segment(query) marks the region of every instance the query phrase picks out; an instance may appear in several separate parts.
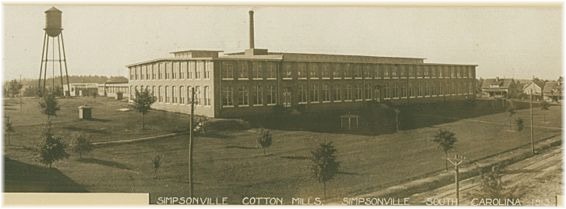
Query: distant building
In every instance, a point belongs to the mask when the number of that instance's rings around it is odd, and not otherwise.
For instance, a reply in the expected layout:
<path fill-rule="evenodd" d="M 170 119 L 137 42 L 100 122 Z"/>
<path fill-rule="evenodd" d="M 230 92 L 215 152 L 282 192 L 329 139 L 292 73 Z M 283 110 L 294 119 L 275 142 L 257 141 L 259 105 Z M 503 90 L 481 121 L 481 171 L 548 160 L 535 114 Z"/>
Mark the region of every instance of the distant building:
<path fill-rule="evenodd" d="M 543 98 L 543 90 L 545 83 L 544 81 L 540 80 L 533 80 L 528 83 L 526 83 L 524 88 L 523 89 L 523 93 L 526 95 L 531 96 L 532 93 L 532 95 L 534 100 L 539 100 Z"/>
<path fill-rule="evenodd" d="M 96 83 L 71 83 L 69 84 L 70 90 L 70 96 L 93 96 L 93 95 L 98 93 L 98 88 Z M 63 89 L 65 93 L 69 90 L 67 86 L 68 85 L 63 85 Z"/>
<path fill-rule="evenodd" d="M 103 84 L 98 84 L 98 95 L 109 97 L 112 97 L 120 100 L 123 98 L 129 98 L 130 92 L 129 84 L 128 83 L 128 79 L 124 77 L 112 77 Z"/>
<path fill-rule="evenodd" d="M 497 78 L 493 79 L 485 79 L 482 84 L 482 88 L 481 86 L 483 96 L 487 97 L 502 98 L 509 98 L 512 96 L 516 95 L 516 85 L 513 79 L 504 79 Z"/>
<path fill-rule="evenodd" d="M 561 82 L 553 81 L 548 81 L 550 82 L 546 82 L 543 89 L 543 94 L 544 100 L 554 102 L 560 102 L 562 101 L 562 97 L 563 87 Z"/>
<path fill-rule="evenodd" d="M 424 58 L 391 57 L 270 52 L 266 49 L 254 48 L 253 35 L 250 36 L 250 48 L 243 52 L 224 54 L 220 51 L 194 50 L 172 52 L 173 57 L 150 60 L 129 65 L 130 99 L 134 97 L 135 90 L 147 89 L 158 99 L 151 107 L 168 111 L 190 113 L 191 90 L 195 90 L 195 114 L 213 117 L 238 117 L 272 112 L 275 106 L 287 109 L 298 109 L 309 111 L 344 110 L 358 108 L 368 101 L 387 102 L 399 104 L 435 102 L 440 101 L 474 99 L 476 86 L 476 65 L 442 64 L 424 63 Z M 252 16 L 250 12 L 250 24 L 253 25 Z M 250 35 L 254 27 L 250 26 Z"/>

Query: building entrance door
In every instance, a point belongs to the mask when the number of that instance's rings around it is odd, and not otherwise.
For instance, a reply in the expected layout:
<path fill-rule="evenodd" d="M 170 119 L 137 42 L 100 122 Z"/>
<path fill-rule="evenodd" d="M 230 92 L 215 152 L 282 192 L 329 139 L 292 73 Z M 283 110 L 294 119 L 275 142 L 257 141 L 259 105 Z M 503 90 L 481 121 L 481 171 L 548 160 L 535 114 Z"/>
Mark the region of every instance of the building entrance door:
<path fill-rule="evenodd" d="M 292 99 L 291 93 L 291 89 L 289 88 L 284 88 L 283 91 L 283 106 L 286 107 L 291 107 L 292 102 L 291 97 Z"/>

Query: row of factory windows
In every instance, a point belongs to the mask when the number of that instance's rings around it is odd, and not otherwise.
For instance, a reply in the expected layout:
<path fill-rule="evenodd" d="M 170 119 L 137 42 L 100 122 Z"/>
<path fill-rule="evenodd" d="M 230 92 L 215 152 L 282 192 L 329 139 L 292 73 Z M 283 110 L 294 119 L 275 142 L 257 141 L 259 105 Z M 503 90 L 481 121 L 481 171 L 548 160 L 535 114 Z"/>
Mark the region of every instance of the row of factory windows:
<path fill-rule="evenodd" d="M 373 78 L 377 79 L 384 78 L 474 78 L 474 66 L 438 65 L 406 65 L 384 64 L 365 64 L 343 63 L 301 63 L 287 62 L 283 64 L 282 75 L 282 79 L 291 79 L 295 78 L 302 79 L 316 79 Z M 255 79 L 253 80 L 272 79 L 277 79 L 277 64 L 268 62 L 231 62 L 225 61 L 222 67 L 222 78 L 226 80 L 237 79 L 242 80 Z"/>
<path fill-rule="evenodd" d="M 210 61 L 169 61 L 167 62 L 159 62 L 153 63 L 134 66 L 129 68 L 130 74 L 130 80 L 140 80 L 175 79 L 209 79 L 211 76 L 211 72 L 213 69 L 213 63 Z"/>
<path fill-rule="evenodd" d="M 205 86 L 201 88 L 201 86 L 146 86 L 140 85 L 142 86 L 136 86 L 133 88 L 137 91 L 146 90 L 150 92 L 150 94 L 156 98 L 156 102 L 162 103 L 183 104 L 190 104 L 192 99 L 191 95 L 192 88 L 194 88 L 195 94 L 194 101 L 195 105 L 210 106 L 211 104 L 211 95 L 209 86 Z M 135 98 L 135 91 L 132 91 L 130 97 L 131 98 Z"/>
<path fill-rule="evenodd" d="M 283 88 L 282 93 L 283 103 L 289 102 L 291 95 L 297 93 L 298 104 L 315 103 L 366 101 L 373 100 L 388 99 L 409 98 L 439 96 L 462 95 L 470 95 L 474 93 L 473 82 L 427 82 L 414 83 L 388 82 L 383 85 L 379 85 L 367 83 L 363 84 L 334 84 L 330 85 L 326 83 L 298 84 L 295 89 L 291 88 Z M 222 104 L 224 107 L 243 106 L 254 106 L 273 105 L 277 104 L 277 91 L 276 86 L 272 85 L 234 86 L 226 85 L 222 87 Z M 234 93 L 237 98 L 237 104 L 235 100 Z"/>
<path fill-rule="evenodd" d="M 474 66 L 438 65 L 415 65 L 373 64 L 337 63 L 302 63 L 286 62 L 283 66 L 282 79 L 291 79 L 295 77 L 301 79 L 332 79 L 355 78 L 402 78 L 406 77 L 413 78 L 474 78 Z M 213 61 L 169 61 L 167 62 L 159 62 L 134 66 L 130 67 L 130 80 L 136 80 L 177 79 L 209 79 L 213 70 Z M 258 61 L 254 62 L 246 61 L 224 61 L 222 68 L 222 79 L 277 79 L 277 64 L 273 62 Z"/>

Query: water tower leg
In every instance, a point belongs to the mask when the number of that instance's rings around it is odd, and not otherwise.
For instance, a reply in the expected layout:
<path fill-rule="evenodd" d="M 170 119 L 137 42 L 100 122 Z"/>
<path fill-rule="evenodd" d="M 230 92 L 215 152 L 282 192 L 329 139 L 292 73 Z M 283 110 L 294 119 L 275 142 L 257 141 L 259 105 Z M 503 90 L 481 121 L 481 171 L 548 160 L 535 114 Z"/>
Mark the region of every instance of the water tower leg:
<path fill-rule="evenodd" d="M 49 37 L 47 37 L 46 47 L 45 56 L 45 64 L 43 72 L 44 73 L 43 84 L 40 88 L 41 88 L 41 92 L 42 91 L 44 95 L 46 90 L 46 82 L 47 82 L 46 78 L 47 74 L 47 70 L 49 50 Z"/>
<path fill-rule="evenodd" d="M 59 35 L 57 39 L 58 43 L 58 48 L 57 46 L 58 52 L 59 67 L 60 75 L 60 81 L 61 85 L 60 90 L 61 88 L 62 96 L 64 97 L 66 96 L 64 90 L 64 83 L 63 79 L 62 64 L 61 47 L 61 38 Z"/>
<path fill-rule="evenodd" d="M 66 57 L 65 49 L 64 44 L 63 32 L 62 31 L 60 35 L 61 37 L 61 41 L 63 52 L 63 60 L 65 68 L 65 72 L 68 90 L 69 92 L 69 97 L 70 95 L 70 86 L 68 72 Z"/>
<path fill-rule="evenodd" d="M 45 52 L 47 37 L 47 35 L 44 31 L 44 35 L 42 49 L 42 55 L 40 65 L 40 69 L 38 83 L 38 87 L 37 85 L 38 91 L 38 96 L 41 96 L 43 92 L 41 88 L 41 83 L 43 70 L 44 70 L 43 68 L 45 60 Z"/>

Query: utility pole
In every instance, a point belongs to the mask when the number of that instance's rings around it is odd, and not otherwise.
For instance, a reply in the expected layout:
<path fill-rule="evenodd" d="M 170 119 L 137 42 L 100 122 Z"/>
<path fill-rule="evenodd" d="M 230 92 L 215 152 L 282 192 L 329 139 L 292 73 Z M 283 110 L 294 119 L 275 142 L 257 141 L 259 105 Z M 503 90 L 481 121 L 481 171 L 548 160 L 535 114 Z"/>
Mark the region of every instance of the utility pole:
<path fill-rule="evenodd" d="M 447 158 L 448 161 L 454 166 L 455 170 L 455 183 L 456 201 L 456 206 L 460 205 L 459 204 L 459 167 L 465 159 L 465 157 L 460 155 L 455 155 L 453 159 Z"/>
<path fill-rule="evenodd" d="M 193 177 L 193 163 L 192 159 L 193 153 L 193 123 L 194 118 L 195 90 L 194 88 L 191 88 L 191 108 L 190 112 L 189 129 L 189 155 L 188 159 L 189 167 L 189 193 L 190 197 L 193 197 L 193 184 L 194 186 Z"/>
<path fill-rule="evenodd" d="M 22 112 L 22 103 L 23 105 L 22 98 L 23 94 L 22 93 L 23 86 L 22 81 L 22 77 L 20 73 L 19 85 L 22 87 L 19 89 L 20 105 L 20 112 Z"/>
<path fill-rule="evenodd" d="M 533 96 L 532 98 L 533 92 L 531 88 L 530 93 L 530 123 L 531 121 L 530 128 L 530 134 L 531 144 L 532 154 L 535 154 L 534 137 L 534 127 L 533 110 L 533 106 L 532 101 L 533 103 Z"/>

